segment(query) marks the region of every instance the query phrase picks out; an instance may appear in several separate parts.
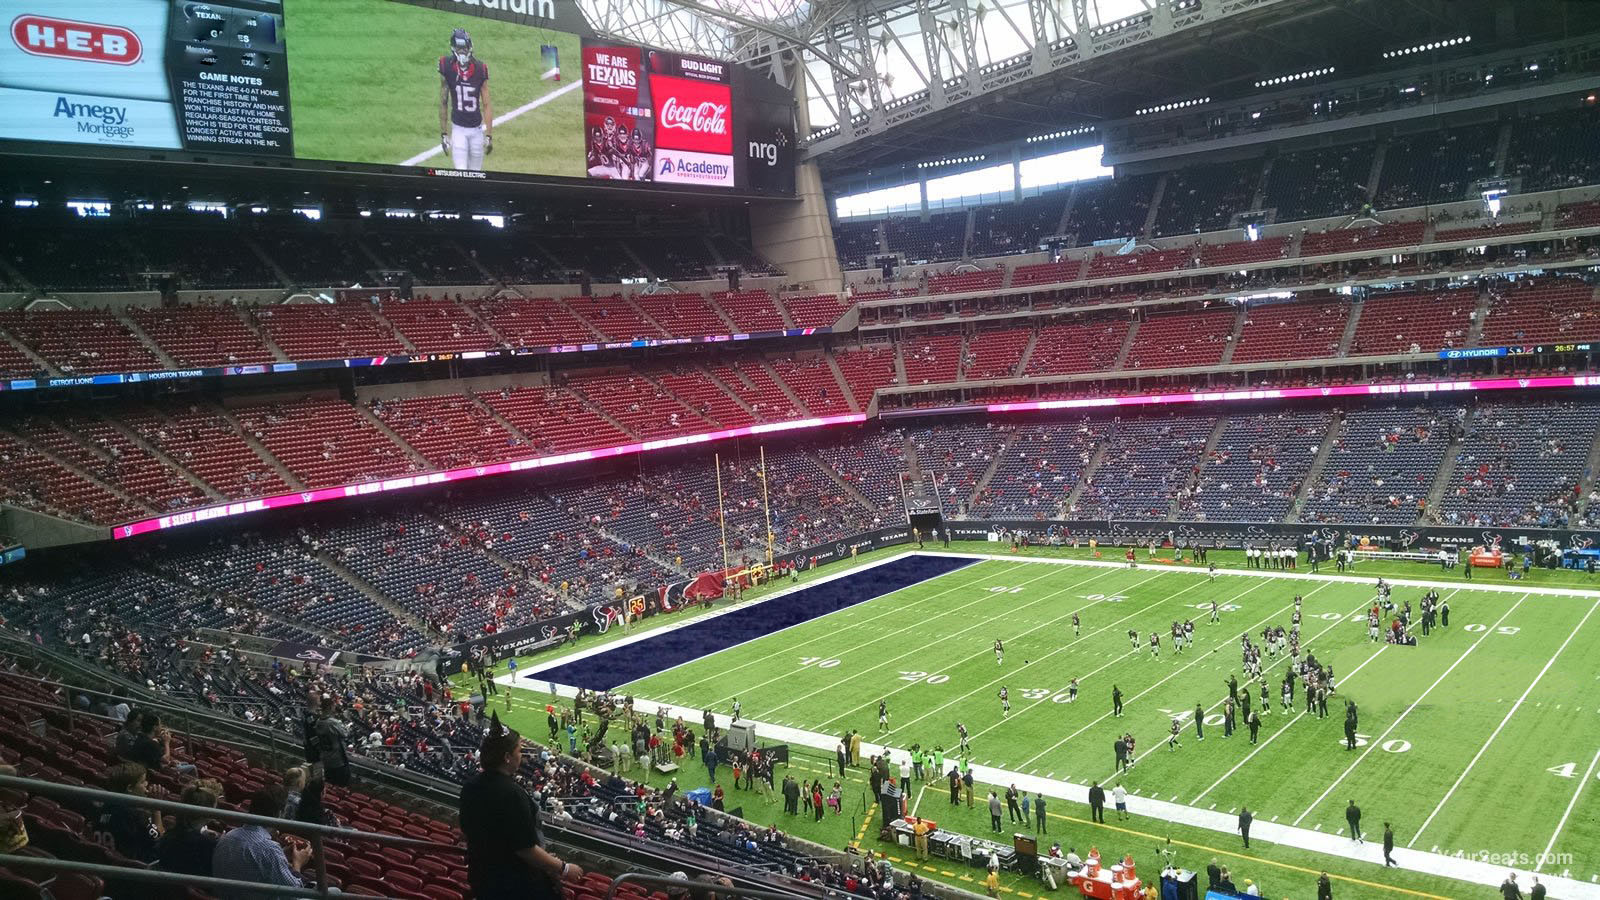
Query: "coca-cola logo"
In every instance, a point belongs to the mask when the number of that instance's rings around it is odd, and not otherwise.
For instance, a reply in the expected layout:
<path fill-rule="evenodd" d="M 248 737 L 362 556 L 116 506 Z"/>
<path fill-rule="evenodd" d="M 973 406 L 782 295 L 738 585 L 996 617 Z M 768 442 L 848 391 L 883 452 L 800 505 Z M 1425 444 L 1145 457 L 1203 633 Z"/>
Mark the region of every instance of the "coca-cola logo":
<path fill-rule="evenodd" d="M 681 105 L 675 97 L 668 97 L 663 103 L 660 109 L 660 124 L 663 128 L 684 130 L 707 135 L 725 135 L 728 129 L 727 105 L 704 101 L 692 106 Z"/>

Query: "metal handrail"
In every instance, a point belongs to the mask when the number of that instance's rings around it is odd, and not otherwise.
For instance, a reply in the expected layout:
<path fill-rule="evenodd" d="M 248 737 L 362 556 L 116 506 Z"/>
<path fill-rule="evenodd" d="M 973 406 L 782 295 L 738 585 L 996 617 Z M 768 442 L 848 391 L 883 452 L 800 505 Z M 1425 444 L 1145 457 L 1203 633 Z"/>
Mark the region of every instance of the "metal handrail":
<path fill-rule="evenodd" d="M 89 874 L 108 880 L 128 880 L 226 890 L 231 893 L 235 892 L 301 898 L 321 898 L 329 895 L 320 889 L 271 885 L 207 876 L 192 875 L 145 868 L 123 867 L 96 863 L 9 854 L 0 854 L 0 865 L 7 866 L 14 872 L 30 868 Z M 386 900 L 379 895 L 359 894 L 340 891 L 339 896 L 362 900 Z"/>

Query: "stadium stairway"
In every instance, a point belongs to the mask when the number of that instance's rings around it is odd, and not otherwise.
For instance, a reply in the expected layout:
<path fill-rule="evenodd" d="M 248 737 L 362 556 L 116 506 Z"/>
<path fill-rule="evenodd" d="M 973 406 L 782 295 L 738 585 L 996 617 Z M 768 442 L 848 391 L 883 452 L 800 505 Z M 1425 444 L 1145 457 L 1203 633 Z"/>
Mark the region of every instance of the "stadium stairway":
<path fill-rule="evenodd" d="M 1430 519 L 1438 515 L 1440 502 L 1449 488 L 1459 461 L 1460 452 L 1467 433 L 1471 431 L 1474 417 L 1477 411 L 1476 406 L 1468 405 L 1459 429 L 1454 432 L 1441 460 L 1433 483 L 1428 493 L 1423 516 Z"/>
<path fill-rule="evenodd" d="M 1300 513 L 1315 484 L 1343 429 L 1343 413 L 1336 409 L 1331 412 L 1327 429 L 1310 466 L 1302 479 L 1298 490 L 1290 505 L 1284 521 L 1289 524 L 1299 521 Z"/>
<path fill-rule="evenodd" d="M 1172 522 L 1177 521 L 1182 499 L 1192 493 L 1200 482 L 1202 473 L 1211 460 L 1213 455 L 1229 424 L 1229 417 L 1219 415 L 1199 456 L 1199 462 L 1192 467 L 1188 478 L 1182 487 L 1172 499 L 1165 521 Z M 1227 353 L 1232 354 L 1231 346 Z"/>

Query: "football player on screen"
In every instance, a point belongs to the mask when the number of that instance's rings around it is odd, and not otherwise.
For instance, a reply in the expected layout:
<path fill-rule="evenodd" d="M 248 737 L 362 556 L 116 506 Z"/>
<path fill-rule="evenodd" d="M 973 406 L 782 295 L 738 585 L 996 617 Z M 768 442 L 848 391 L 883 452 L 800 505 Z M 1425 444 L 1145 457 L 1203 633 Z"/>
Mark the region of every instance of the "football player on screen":
<path fill-rule="evenodd" d="M 455 169 L 481 171 L 485 156 L 492 152 L 492 128 L 493 120 L 488 83 L 489 73 L 486 63 L 474 57 L 471 37 L 464 28 L 455 28 L 450 39 L 450 54 L 439 58 L 438 70 L 442 80 L 440 111 L 441 147 L 450 158 Z"/>

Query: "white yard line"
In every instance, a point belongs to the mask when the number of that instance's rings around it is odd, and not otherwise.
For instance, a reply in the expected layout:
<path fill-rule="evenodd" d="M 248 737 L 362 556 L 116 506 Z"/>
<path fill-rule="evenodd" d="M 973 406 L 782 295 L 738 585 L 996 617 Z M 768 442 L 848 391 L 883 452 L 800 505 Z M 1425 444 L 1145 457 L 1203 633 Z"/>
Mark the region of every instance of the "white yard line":
<path fill-rule="evenodd" d="M 1328 797 L 1339 784 L 1409 716 L 1434 688 L 1453 672 L 1500 624 L 1526 600 L 1529 595 L 1525 594 L 1514 604 L 1465 651 L 1392 723 L 1377 737 L 1371 740 L 1366 748 L 1339 777 L 1334 780 L 1313 803 L 1294 820 L 1293 825 L 1297 826 L 1322 802 Z"/>
<path fill-rule="evenodd" d="M 1152 604 L 1152 606 L 1138 610 L 1114 622 L 1107 624 L 1089 635 L 1078 639 L 1069 644 L 1057 649 L 1047 656 L 1052 654 L 1061 650 L 1067 649 L 1081 641 L 1086 640 L 1098 632 L 1125 622 L 1130 618 L 1150 611 L 1157 604 Z M 1127 659 L 1129 656 L 1136 655 L 1136 651 L 1129 651 L 1128 653 L 1115 656 L 1112 660 L 1078 677 L 1081 686 L 1082 682 L 1112 666 Z M 1004 718 L 998 722 L 969 736 L 969 740 L 977 738 L 1003 725 L 1013 724 L 1014 719 Z M 1022 708 L 1018 714 L 1019 716 L 1025 713 L 1031 709 L 1042 708 L 1045 704 L 1041 702 L 1037 702 Z M 1169 600 L 1202 585 L 1198 584 L 1181 590 L 1167 598 Z M 1052 695 L 1058 693 L 1059 689 L 1051 691 Z M 993 682 L 986 686 L 992 686 Z M 944 709 L 942 705 L 939 709 Z"/>
<path fill-rule="evenodd" d="M 1304 641 L 1302 647 L 1308 647 L 1315 641 L 1321 638 L 1334 629 L 1349 623 L 1350 618 L 1366 607 L 1370 600 L 1363 600 L 1362 604 L 1349 613 L 1341 614 L 1340 618 L 1331 622 L 1321 630 Z M 1134 758 L 1133 765 L 1157 750 L 1165 741 L 1153 741 L 1148 749 Z M 1207 714 L 1223 706 L 1227 698 L 1223 698 L 1204 710 Z M 1245 690 L 1249 691 L 1254 684 L 1247 679 Z M 1113 781 L 1118 773 L 1114 773 L 1104 780 Z M 1312 590 L 1306 597 L 1317 592 L 1321 587 Z M 1267 707 L 1270 713 L 1270 698 Z M 1181 726 L 1183 716 L 1179 716 Z M 1281 728 L 1277 733 L 1283 733 Z"/>
<path fill-rule="evenodd" d="M 571 83 L 541 96 L 525 104 L 496 117 L 492 124 L 497 127 L 581 87 L 582 80 Z M 398 164 L 402 166 L 416 166 L 437 155 L 443 155 L 443 148 L 436 144 L 432 148 L 407 159 Z"/>
<path fill-rule="evenodd" d="M 1124 705 L 1132 703 L 1193 666 L 1206 661 L 1212 652 L 1218 652 L 1230 642 L 1231 638 L 1212 650 L 1197 656 L 1189 662 L 1128 699 Z M 1021 767 L 1025 768 L 1111 716 L 1113 712 L 1106 712 L 1050 747 L 1022 763 Z M 1248 633 L 1253 633 L 1254 629 L 1293 607 L 1292 601 L 1246 629 Z M 1238 595 L 1235 599 L 1269 583 L 1263 582 Z"/>
<path fill-rule="evenodd" d="M 1534 680 L 1515 702 L 1457 779 L 1418 829 L 1406 846 L 1413 846 L 1425 830 L 1450 799 L 1497 737 L 1588 620 L 1600 605 L 1599 599 L 1571 631 L 1552 657 L 1547 661 Z"/>
<path fill-rule="evenodd" d="M 1541 854 L 1534 871 L 1539 872 L 1550 861 L 1552 851 L 1566 823 L 1577 803 L 1581 794 L 1594 775 L 1597 766 L 1600 762 L 1600 751 L 1597 752 L 1574 790 L 1573 796 L 1560 819 L 1552 836 Z"/>
<path fill-rule="evenodd" d="M 1150 607 L 1146 607 L 1107 625 L 1093 631 L 1087 636 L 1080 637 L 1039 657 L 1039 659 L 1028 662 L 1010 675 L 992 680 L 982 685 L 975 689 L 946 702 L 935 708 L 909 721 L 897 726 L 898 729 L 904 729 L 944 709 L 957 702 L 971 697 L 992 687 L 996 684 L 1003 682 L 1009 678 L 1013 680 L 1024 670 L 1030 666 L 1039 664 L 1044 660 L 1075 645 L 1081 641 L 1085 640 L 1106 629 L 1112 627 L 1125 621 L 1133 616 L 1147 611 L 1156 604 L 1152 603 Z M 1072 614 L 1083 611 L 1098 603 L 1105 602 L 1104 600 L 1100 600 L 1070 612 L 1063 616 L 1022 633 L 1025 635 L 1042 627 L 1046 627 L 1071 616 Z M 1123 592 L 1130 591 L 1139 586 L 1159 576 L 1159 574 L 1143 580 L 1128 588 L 1123 589 Z M 970 736 L 974 738 L 991 729 L 986 729 Z M 1030 707 L 1023 707 L 1018 714 L 1026 711 Z M 1082 582 L 1078 586 L 1080 585 L 1088 582 Z M 825 721 L 824 725 L 829 724 Z"/>
<path fill-rule="evenodd" d="M 840 685 L 898 662 L 906 657 L 924 652 L 933 645 L 958 637 L 978 628 L 988 627 L 993 620 L 986 620 L 914 647 L 894 657 L 874 664 L 815 690 L 792 698 L 777 706 L 764 710 L 768 715 L 820 693 L 837 689 Z M 984 597 L 949 609 L 930 617 L 921 618 L 913 624 L 885 633 L 851 649 L 856 649 L 920 627 L 928 623 L 979 604 L 996 602 L 998 595 L 983 589 Z M 1095 579 L 1089 578 L 1069 585 L 1006 611 L 1007 614 L 1031 607 Z M 793 673 L 785 674 L 754 685 L 750 689 L 792 677 Z M 1056 573 L 1047 574 L 1023 581 L 1018 588 L 1047 578 Z M 855 710 L 851 710 L 821 724 L 825 725 Z M 771 662 L 768 657 L 762 662 Z"/>
<path fill-rule="evenodd" d="M 1276 731 L 1241 760 L 1232 768 L 1190 801 L 1191 805 L 1198 804 L 1204 797 L 1234 774 L 1267 746 L 1286 732 L 1288 728 L 1308 714 L 1302 710 L 1292 719 Z M 1344 675 L 1341 681 L 1346 682 L 1368 664 L 1382 654 L 1389 644 L 1385 644 L 1349 672 Z"/>
<path fill-rule="evenodd" d="M 1003 577 L 1016 569 L 1012 567 L 996 573 L 990 572 L 963 581 L 924 598 L 870 616 L 860 622 L 851 623 L 852 626 L 865 625 L 883 618 L 903 616 L 909 611 L 932 601 L 975 586 L 994 577 Z M 709 681 L 719 680 L 748 667 L 761 665 L 771 662 L 767 657 L 759 657 L 747 662 L 734 665 L 715 673 L 675 686 L 675 692 L 681 692 Z M 972 571 L 978 566 L 971 566 L 910 584 L 872 599 L 882 599 L 923 585 L 933 580 Z M 915 625 L 881 633 L 863 643 L 844 649 L 840 654 L 866 647 L 915 627 Z M 792 649 L 802 651 L 817 644 L 837 641 L 837 633 L 828 633 L 796 645 Z M 967 608 L 992 598 L 986 596 L 938 614 L 934 618 Z M 744 691 L 752 691 L 767 684 L 789 677 L 790 672 L 776 678 L 745 686 Z M 798 624 L 809 624 L 853 608 L 853 604 Z M 716 706 L 731 700 L 733 694 L 718 699 L 709 705 Z M 834 648 L 830 647 L 824 656 L 831 655 Z M 1033 580 L 1041 580 L 1049 575 L 1043 575 Z"/>
<path fill-rule="evenodd" d="M 641 630 L 620 640 L 605 642 L 577 652 L 553 658 L 541 664 L 532 665 L 518 674 L 526 679 L 538 673 L 652 639 L 657 636 L 773 601 L 810 588 L 855 575 L 912 557 L 916 553 L 908 551 L 882 559 L 853 566 L 803 581 L 753 600 L 739 602 L 679 618 L 668 625 Z M 949 575 L 966 569 L 957 569 L 944 574 Z M 783 630 L 805 624 L 798 623 Z"/>

